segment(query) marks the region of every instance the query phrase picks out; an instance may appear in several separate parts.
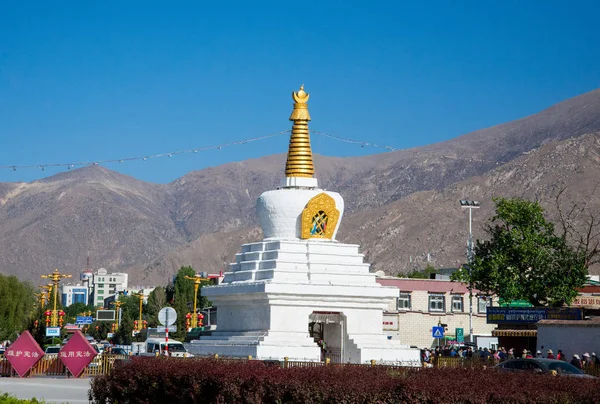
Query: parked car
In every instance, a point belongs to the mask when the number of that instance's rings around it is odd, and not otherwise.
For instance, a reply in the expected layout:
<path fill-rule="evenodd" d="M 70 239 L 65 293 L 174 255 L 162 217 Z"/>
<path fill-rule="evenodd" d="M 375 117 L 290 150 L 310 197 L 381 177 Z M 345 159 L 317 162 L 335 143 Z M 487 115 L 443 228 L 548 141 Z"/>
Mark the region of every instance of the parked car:
<path fill-rule="evenodd" d="M 48 346 L 45 350 L 45 355 L 50 356 L 58 356 L 58 354 L 61 348 L 62 347 L 58 345 L 54 345 L 52 346 Z"/>
<path fill-rule="evenodd" d="M 110 349 L 110 354 L 115 355 L 129 355 L 129 354 L 125 349 L 117 347 L 114 347 Z"/>
<path fill-rule="evenodd" d="M 595 378 L 594 376 L 588 375 L 581 370 L 566 362 L 560 360 L 537 358 L 529 358 L 525 359 L 517 359 L 509 360 L 499 364 L 495 368 L 500 371 L 507 372 L 523 372 L 540 373 L 555 374 L 560 376 L 564 376 L 586 378 Z"/>

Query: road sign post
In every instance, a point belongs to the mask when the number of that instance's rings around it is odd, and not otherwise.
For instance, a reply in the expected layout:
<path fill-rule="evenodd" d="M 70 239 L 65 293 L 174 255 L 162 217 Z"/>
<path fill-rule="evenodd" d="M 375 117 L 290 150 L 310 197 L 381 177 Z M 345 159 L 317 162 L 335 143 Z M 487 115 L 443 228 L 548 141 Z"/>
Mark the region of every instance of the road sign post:
<path fill-rule="evenodd" d="M 177 317 L 177 312 L 173 308 L 169 307 L 165 307 L 160 310 L 158 314 L 158 318 L 160 323 L 165 326 L 165 355 L 168 355 L 168 337 L 169 329 L 168 327 L 176 323 Z"/>
<path fill-rule="evenodd" d="M 443 337 L 444 339 L 444 327 L 442 326 L 435 326 L 433 327 L 432 328 L 432 337 L 438 339 L 438 346 L 440 345 L 440 341 Z"/>

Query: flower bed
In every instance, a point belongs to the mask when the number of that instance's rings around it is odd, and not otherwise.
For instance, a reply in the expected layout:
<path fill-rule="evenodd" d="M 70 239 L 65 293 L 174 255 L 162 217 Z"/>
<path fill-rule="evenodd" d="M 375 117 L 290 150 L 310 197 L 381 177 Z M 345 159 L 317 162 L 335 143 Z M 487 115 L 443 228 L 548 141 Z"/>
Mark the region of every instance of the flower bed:
<path fill-rule="evenodd" d="M 326 366 L 306 368 L 282 368 L 266 365 L 260 361 L 223 361 L 211 359 L 179 360 L 172 358 L 140 358 L 114 368 L 110 375 L 96 377 L 91 384 L 90 399 L 97 403 L 231 403 L 426 403 L 597 403 L 597 393 L 600 389 L 600 379 L 581 379 L 532 374 L 501 374 L 491 370 L 453 368 L 416 370 L 378 366 Z"/>

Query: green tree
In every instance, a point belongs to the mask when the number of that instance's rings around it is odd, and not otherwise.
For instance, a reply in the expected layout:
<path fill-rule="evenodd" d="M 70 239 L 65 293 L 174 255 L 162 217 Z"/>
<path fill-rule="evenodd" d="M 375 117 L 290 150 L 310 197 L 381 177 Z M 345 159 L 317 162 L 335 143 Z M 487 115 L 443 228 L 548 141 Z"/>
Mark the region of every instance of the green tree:
<path fill-rule="evenodd" d="M 184 339 L 187 332 L 185 315 L 192 310 L 194 290 L 193 281 L 186 279 L 185 276 L 192 277 L 196 274 L 193 268 L 184 266 L 180 268 L 174 280 L 173 285 L 174 296 L 172 300 L 173 304 L 172 305 L 177 313 L 177 322 L 176 320 L 177 332 L 173 334 L 175 338 Z"/>
<path fill-rule="evenodd" d="M 132 332 L 134 328 L 133 318 L 128 314 L 126 314 L 121 318 L 121 323 L 117 331 L 113 337 L 111 341 L 115 344 L 123 345 L 127 345 L 131 344 L 132 340 Z"/>
<path fill-rule="evenodd" d="M 14 276 L 6 276 L 0 275 L 0 341 L 5 339 L 14 340 L 17 334 L 30 326 L 32 317 L 36 316 L 34 289 L 29 283 L 20 281 Z"/>
<path fill-rule="evenodd" d="M 109 332 L 111 332 L 113 321 L 96 321 L 88 327 L 88 334 L 98 341 L 106 339 Z"/>
<path fill-rule="evenodd" d="M 517 300 L 525 300 L 536 306 L 560 306 L 570 303 L 577 295 L 577 289 L 583 285 L 587 278 L 587 263 L 585 253 L 578 248 L 571 247 L 567 242 L 565 235 L 556 235 L 553 224 L 545 219 L 543 209 L 538 203 L 516 198 L 512 199 L 495 198 L 496 212 L 484 229 L 490 240 L 477 241 L 471 266 L 466 265 L 454 274 L 452 278 L 469 284 L 481 292 L 493 294 L 506 301 Z"/>
<path fill-rule="evenodd" d="M 149 294 L 148 300 L 146 308 L 148 325 L 150 327 L 156 327 L 158 324 L 158 313 L 162 308 L 166 306 L 167 302 L 165 288 L 158 286 Z"/>
<path fill-rule="evenodd" d="M 416 270 L 416 269 L 410 272 L 406 275 L 408 278 L 423 279 L 430 279 L 431 274 L 436 274 L 437 272 L 434 267 L 430 264 L 427 264 L 426 268 L 423 270 Z"/>
<path fill-rule="evenodd" d="M 123 317 L 127 315 L 133 319 L 138 320 L 139 318 L 139 297 L 136 295 L 119 295 L 118 301 L 123 303 L 121 306 L 121 314 Z M 142 313 L 144 313 L 144 303 L 142 306 Z"/>
<path fill-rule="evenodd" d="M 79 316 L 83 313 L 91 312 L 94 317 L 96 310 L 95 306 L 90 305 L 86 305 L 85 303 L 78 302 L 72 304 L 64 309 L 68 322 L 75 322 L 77 316 Z"/>

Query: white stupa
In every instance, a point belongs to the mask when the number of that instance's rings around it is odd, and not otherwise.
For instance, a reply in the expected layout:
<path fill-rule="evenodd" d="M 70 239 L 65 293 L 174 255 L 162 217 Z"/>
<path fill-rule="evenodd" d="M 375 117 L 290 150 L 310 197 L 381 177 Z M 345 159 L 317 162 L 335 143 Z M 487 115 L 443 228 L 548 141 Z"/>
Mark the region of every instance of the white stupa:
<path fill-rule="evenodd" d="M 391 340 L 382 332 L 383 312 L 391 301 L 398 297 L 398 289 L 379 286 L 359 252 L 358 245 L 338 243 L 335 239 L 344 211 L 344 201 L 338 193 L 321 190 L 314 173 L 308 126 L 310 117 L 307 107 L 308 95 L 302 87 L 292 95 L 295 101 L 291 119 L 293 126 L 286 166 L 286 177 L 281 188 L 263 193 L 257 201 L 257 212 L 264 235 L 263 241 L 243 245 L 219 286 L 204 288 L 201 292 L 217 307 L 218 319 L 217 331 L 190 344 L 190 351 L 197 354 L 243 357 L 251 356 L 260 359 L 319 361 L 328 356 L 333 362 L 365 363 L 370 361 L 414 363 L 419 361 L 419 351 L 400 344 L 398 340 Z"/>

